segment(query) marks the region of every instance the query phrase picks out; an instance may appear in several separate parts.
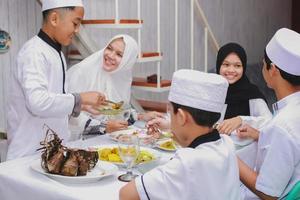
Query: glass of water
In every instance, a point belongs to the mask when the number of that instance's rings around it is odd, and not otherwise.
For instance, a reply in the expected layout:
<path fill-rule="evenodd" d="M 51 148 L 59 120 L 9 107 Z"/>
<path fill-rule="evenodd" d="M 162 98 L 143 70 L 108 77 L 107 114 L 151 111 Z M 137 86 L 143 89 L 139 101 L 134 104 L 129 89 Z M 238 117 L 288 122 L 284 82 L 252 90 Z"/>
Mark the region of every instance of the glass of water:
<path fill-rule="evenodd" d="M 128 182 L 134 179 L 137 175 L 132 173 L 132 168 L 135 164 L 135 163 L 140 151 L 139 140 L 137 136 L 133 135 L 129 135 L 125 134 L 127 135 L 123 135 L 118 138 L 118 148 L 119 154 L 126 167 L 126 174 L 122 174 L 117 178 L 121 181 Z"/>

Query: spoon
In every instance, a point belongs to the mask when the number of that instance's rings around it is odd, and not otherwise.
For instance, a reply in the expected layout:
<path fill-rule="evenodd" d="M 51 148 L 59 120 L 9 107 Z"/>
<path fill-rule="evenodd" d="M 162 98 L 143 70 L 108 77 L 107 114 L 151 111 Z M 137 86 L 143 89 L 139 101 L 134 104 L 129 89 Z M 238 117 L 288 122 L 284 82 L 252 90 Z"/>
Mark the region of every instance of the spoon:
<path fill-rule="evenodd" d="M 114 102 L 110 100 L 106 100 L 104 101 L 110 104 L 112 104 L 112 108 L 115 109 L 120 109 L 124 103 L 124 101 L 116 102 Z"/>

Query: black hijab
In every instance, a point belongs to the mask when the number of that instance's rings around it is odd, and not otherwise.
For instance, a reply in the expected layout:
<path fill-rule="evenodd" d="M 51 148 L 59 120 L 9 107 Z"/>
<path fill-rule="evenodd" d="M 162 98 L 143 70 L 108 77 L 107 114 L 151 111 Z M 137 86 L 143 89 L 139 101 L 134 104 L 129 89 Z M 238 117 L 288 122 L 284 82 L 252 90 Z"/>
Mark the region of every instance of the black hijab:
<path fill-rule="evenodd" d="M 218 52 L 216 64 L 216 73 L 220 74 L 220 69 L 223 62 L 226 57 L 231 53 L 236 53 L 240 59 L 242 63 L 243 67 L 243 74 L 241 78 L 237 82 L 230 84 L 228 90 L 225 103 L 227 104 L 227 107 L 224 119 L 228 119 L 239 115 L 248 116 L 250 115 L 249 100 L 254 99 L 260 98 L 265 100 L 264 96 L 259 90 L 257 86 L 251 83 L 245 74 L 247 66 L 247 56 L 245 51 L 243 47 L 236 43 L 228 43 L 220 48 Z"/>

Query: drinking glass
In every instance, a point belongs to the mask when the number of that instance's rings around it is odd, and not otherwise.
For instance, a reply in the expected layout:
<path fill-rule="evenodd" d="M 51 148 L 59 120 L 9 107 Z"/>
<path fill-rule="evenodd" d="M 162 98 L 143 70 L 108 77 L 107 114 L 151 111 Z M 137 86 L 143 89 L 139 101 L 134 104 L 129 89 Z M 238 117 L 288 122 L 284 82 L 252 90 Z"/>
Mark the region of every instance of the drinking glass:
<path fill-rule="evenodd" d="M 135 164 L 135 162 L 139 154 L 140 150 L 139 144 L 139 140 L 137 136 L 133 135 L 123 135 L 118 138 L 118 146 L 119 154 L 126 167 L 126 174 L 121 175 L 117 178 L 121 181 L 128 182 L 134 179 L 137 175 L 132 173 L 132 168 Z"/>

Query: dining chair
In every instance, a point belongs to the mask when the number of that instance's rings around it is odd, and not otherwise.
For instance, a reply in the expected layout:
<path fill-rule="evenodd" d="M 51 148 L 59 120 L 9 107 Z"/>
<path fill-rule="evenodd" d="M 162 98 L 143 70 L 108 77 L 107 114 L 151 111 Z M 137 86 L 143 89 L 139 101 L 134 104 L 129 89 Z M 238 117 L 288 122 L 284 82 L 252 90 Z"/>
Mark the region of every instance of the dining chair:
<path fill-rule="evenodd" d="M 4 162 L 6 159 L 7 150 L 8 146 L 6 135 L 6 133 L 0 133 L 0 162 Z"/>

